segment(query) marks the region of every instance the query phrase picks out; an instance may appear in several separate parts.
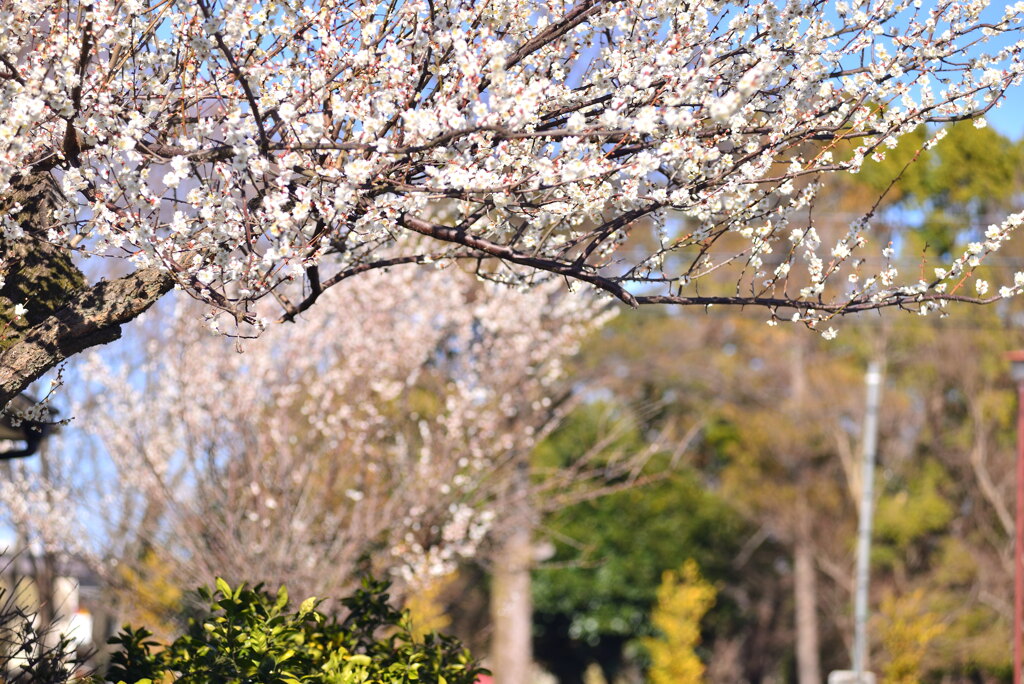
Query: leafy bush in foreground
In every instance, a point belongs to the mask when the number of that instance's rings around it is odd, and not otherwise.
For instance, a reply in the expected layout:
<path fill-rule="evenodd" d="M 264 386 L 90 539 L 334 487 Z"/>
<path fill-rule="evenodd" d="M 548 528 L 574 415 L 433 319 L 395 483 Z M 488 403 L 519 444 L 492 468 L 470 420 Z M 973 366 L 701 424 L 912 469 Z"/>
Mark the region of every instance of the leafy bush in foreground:
<path fill-rule="evenodd" d="M 454 638 L 433 634 L 414 640 L 405 615 L 388 605 L 387 583 L 368 580 L 350 597 L 341 601 L 349 613 L 341 622 L 318 611 L 318 601 L 310 597 L 292 612 L 287 593 L 283 586 L 275 597 L 260 586 L 231 588 L 224 580 L 218 580 L 216 592 L 200 588 L 199 596 L 210 608 L 191 620 L 186 632 L 162 649 L 147 630 L 127 627 L 110 642 L 121 647 L 113 654 L 107 681 L 140 684 L 170 680 L 189 683 L 332 684 L 402 684 L 416 682 L 447 684 L 472 684 L 483 671 Z"/>

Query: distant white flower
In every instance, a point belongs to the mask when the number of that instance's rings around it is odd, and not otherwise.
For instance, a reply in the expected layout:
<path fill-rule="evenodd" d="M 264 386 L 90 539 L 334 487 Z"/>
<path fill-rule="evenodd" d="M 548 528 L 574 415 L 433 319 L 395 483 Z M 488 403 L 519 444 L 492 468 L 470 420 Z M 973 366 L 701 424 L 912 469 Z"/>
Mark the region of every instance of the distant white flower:
<path fill-rule="evenodd" d="M 740 105 L 740 93 L 732 91 L 724 96 L 715 100 L 711 105 L 710 110 L 710 115 L 713 121 L 720 124 L 727 124 L 732 115 L 737 111 Z"/>
<path fill-rule="evenodd" d="M 297 115 L 297 111 L 294 105 L 289 102 L 283 102 L 278 108 L 278 115 L 281 120 L 287 123 L 289 123 L 295 119 Z"/>
<path fill-rule="evenodd" d="M 568 119 L 566 126 L 570 131 L 580 131 L 586 126 L 586 117 L 582 112 L 576 111 Z"/>
<path fill-rule="evenodd" d="M 373 173 L 373 165 L 369 160 L 361 159 L 357 159 L 345 165 L 344 171 L 349 180 L 356 185 L 364 183 L 370 179 Z"/>

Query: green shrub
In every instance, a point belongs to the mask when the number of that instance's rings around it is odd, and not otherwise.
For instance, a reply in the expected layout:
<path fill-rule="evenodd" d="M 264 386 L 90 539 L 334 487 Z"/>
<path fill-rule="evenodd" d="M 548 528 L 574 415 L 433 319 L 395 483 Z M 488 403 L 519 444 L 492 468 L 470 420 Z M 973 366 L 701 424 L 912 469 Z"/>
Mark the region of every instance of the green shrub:
<path fill-rule="evenodd" d="M 216 591 L 199 589 L 199 596 L 209 609 L 191 620 L 186 632 L 165 648 L 151 639 L 150 631 L 127 627 L 109 642 L 120 647 L 113 655 L 106 680 L 131 684 L 171 681 L 186 683 L 261 684 L 403 684 L 407 683 L 472 684 L 483 671 L 454 638 L 431 633 L 414 640 L 406 617 L 388 604 L 387 583 L 368 580 L 350 597 L 341 601 L 349 613 L 341 622 L 318 611 L 317 599 L 305 599 L 296 611 L 290 611 L 287 592 L 283 587 L 275 597 L 258 586 L 233 588 L 218 578 Z"/>

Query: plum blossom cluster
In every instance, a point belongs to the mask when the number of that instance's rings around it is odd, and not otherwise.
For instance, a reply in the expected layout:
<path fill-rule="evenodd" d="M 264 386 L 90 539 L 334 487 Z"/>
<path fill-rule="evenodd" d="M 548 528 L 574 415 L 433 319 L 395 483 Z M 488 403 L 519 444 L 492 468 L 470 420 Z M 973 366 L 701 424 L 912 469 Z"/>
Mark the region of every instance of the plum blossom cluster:
<path fill-rule="evenodd" d="M 89 521 L 94 558 L 130 563 L 141 557 L 140 548 L 157 548 L 177 579 L 188 585 L 221 574 L 262 578 L 316 593 L 351 582 L 368 558 L 376 573 L 393 573 L 398 590 L 449 572 L 458 560 L 474 555 L 495 524 L 495 497 L 511 468 L 522 461 L 562 414 L 550 397 L 565 394 L 563 363 L 587 333 L 604 320 L 609 309 L 591 294 L 567 295 L 561 287 L 546 285 L 520 293 L 481 283 L 468 273 L 407 270 L 370 276 L 333 289 L 299 326 L 277 326 L 238 351 L 231 341 L 192 325 L 196 306 L 181 306 L 142 319 L 136 344 L 122 346 L 123 355 L 92 354 L 69 391 L 73 394 L 77 449 L 52 457 L 48 469 L 66 509 L 62 519 Z M 3 489 L 16 523 L 29 526 L 49 524 L 32 497 L 49 489 L 46 480 L 33 470 Z M 53 548 L 65 548 L 68 538 L 43 534 Z"/>
<path fill-rule="evenodd" d="M 400 263 L 496 262 L 479 270 L 486 278 L 526 285 L 546 272 L 589 282 L 629 303 L 748 304 L 797 309 L 801 320 L 891 305 L 930 306 L 962 295 L 940 286 L 965 267 L 951 263 L 944 278 L 905 284 L 891 268 L 868 274 L 859 266 L 886 246 L 871 241 L 870 211 L 837 241 L 817 239 L 811 212 L 822 174 L 857 171 L 868 157 L 879 158 L 917 126 L 982 116 L 1022 75 L 1022 2 L 993 8 L 984 0 L 843 0 L 709 0 L 449 1 L 276 0 L 10 0 L 0 19 L 0 174 L 0 193 L 14 175 L 32 169 L 56 176 L 69 202 L 55 213 L 47 235 L 83 255 L 121 256 L 139 268 L 159 268 L 191 295 L 262 325 L 255 301 L 272 294 L 289 320 L 312 305 L 328 288 L 351 276 Z"/>

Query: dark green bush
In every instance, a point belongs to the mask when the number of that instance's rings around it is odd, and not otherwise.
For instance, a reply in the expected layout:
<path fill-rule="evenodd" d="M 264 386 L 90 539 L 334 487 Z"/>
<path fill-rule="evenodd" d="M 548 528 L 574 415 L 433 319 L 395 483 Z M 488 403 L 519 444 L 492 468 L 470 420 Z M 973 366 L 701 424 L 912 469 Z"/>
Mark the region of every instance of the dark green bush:
<path fill-rule="evenodd" d="M 405 615 L 388 605 L 387 583 L 368 580 L 350 597 L 341 601 L 349 613 L 341 622 L 318 611 L 318 601 L 310 598 L 292 612 L 284 587 L 274 597 L 260 586 L 231 588 L 224 580 L 218 580 L 216 592 L 202 589 L 197 593 L 209 609 L 191 620 L 186 632 L 165 648 L 153 640 L 149 631 L 127 627 L 109 642 L 118 646 L 107 674 L 107 681 L 140 684 L 165 682 L 235 684 L 407 684 L 472 684 L 483 671 L 454 638 L 432 634 L 414 640 Z"/>

